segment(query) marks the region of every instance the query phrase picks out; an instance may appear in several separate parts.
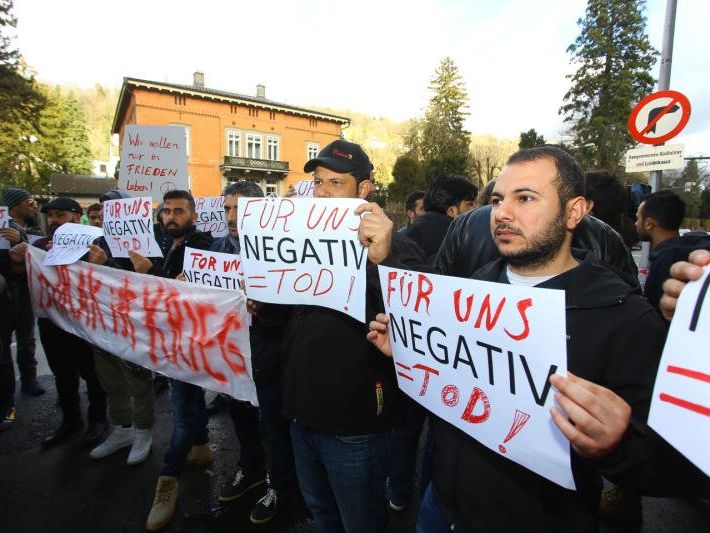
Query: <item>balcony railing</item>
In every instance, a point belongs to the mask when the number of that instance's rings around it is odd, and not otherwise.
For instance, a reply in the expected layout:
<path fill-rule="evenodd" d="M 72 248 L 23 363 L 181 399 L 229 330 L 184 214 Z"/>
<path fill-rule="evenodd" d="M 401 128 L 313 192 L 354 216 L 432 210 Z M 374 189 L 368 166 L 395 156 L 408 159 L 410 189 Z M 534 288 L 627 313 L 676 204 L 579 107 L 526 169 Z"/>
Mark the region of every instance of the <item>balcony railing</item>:
<path fill-rule="evenodd" d="M 224 169 L 269 171 L 282 172 L 289 172 L 289 163 L 286 161 L 267 160 L 259 159 L 229 156 L 224 156 L 221 167 Z"/>

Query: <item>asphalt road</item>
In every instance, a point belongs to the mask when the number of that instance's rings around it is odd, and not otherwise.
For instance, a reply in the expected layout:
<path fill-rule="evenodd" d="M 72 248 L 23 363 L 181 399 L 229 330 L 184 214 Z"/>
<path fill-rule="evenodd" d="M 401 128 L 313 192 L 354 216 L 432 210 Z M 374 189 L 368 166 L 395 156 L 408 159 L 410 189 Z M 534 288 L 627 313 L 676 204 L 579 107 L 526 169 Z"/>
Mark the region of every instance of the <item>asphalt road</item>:
<path fill-rule="evenodd" d="M 53 380 L 40 347 L 38 346 L 40 383 L 48 389 L 46 394 L 37 398 L 18 395 L 18 421 L 15 428 L 0 434 L 0 533 L 30 533 L 123 533 L 144 531 L 145 520 L 152 502 L 155 484 L 170 437 L 170 420 L 167 392 L 160 394 L 157 401 L 157 424 L 154 430 L 154 448 L 146 463 L 133 467 L 126 466 L 127 450 L 100 461 L 91 460 L 78 439 L 53 449 L 43 450 L 39 445 L 42 439 L 60 423 L 60 417 Z M 209 468 L 191 468 L 181 477 L 177 513 L 165 532 L 314 532 L 313 524 L 300 497 L 294 498 L 271 523 L 259 526 L 249 523 L 248 514 L 260 495 L 257 491 L 223 506 L 216 504 L 220 484 L 233 473 L 239 448 L 227 413 L 219 413 L 210 420 L 211 443 L 216 459 Z M 643 498 L 643 527 L 636 529 L 605 523 L 600 530 L 605 533 L 636 531 L 647 533 L 673 533 L 710 532 L 710 503 L 706 500 L 686 500 L 662 498 Z M 390 529 L 395 533 L 415 531 L 416 503 L 402 513 L 390 512 Z"/>

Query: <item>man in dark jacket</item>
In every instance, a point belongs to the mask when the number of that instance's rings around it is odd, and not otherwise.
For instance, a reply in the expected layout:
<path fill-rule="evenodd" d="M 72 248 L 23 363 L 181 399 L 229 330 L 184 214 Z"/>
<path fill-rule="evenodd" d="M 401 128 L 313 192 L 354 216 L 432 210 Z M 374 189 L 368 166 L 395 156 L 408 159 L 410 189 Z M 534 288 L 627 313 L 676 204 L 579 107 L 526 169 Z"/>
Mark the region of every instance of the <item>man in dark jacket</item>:
<path fill-rule="evenodd" d="M 644 294 L 648 302 L 660 313 L 659 305 L 664 281 L 669 278 L 671 265 L 676 262 L 686 260 L 689 254 L 696 249 L 703 249 L 710 250 L 710 236 L 704 231 L 690 232 L 680 236 L 679 229 L 685 215 L 686 204 L 677 194 L 669 190 L 661 190 L 646 196 L 642 201 L 637 210 L 636 228 L 641 240 L 650 241 L 651 247 L 649 258 L 649 272 L 644 288 Z"/>
<path fill-rule="evenodd" d="M 450 424 L 440 421 L 436 424 L 433 479 L 423 501 L 418 524 L 422 531 L 449 531 L 452 524 L 457 531 L 562 531 L 597 532 L 601 474 L 620 485 L 639 488 L 646 485 L 658 440 L 645 424 L 656 371 L 665 336 L 665 325 L 634 288 L 589 253 L 572 252 L 572 233 L 585 216 L 584 175 L 577 161 L 558 147 L 538 147 L 513 154 L 497 179 L 492 198 L 490 227 L 500 258 L 480 268 L 472 277 L 482 280 L 565 290 L 569 376 L 552 375 L 550 381 L 557 390 L 556 398 L 562 410 L 552 408 L 552 420 L 570 442 L 573 474 L 578 491 L 567 490 L 486 448 Z M 386 353 L 390 350 L 382 315 L 368 337 Z"/>
<path fill-rule="evenodd" d="M 401 399 L 392 362 L 384 357 L 365 340 L 366 325 L 338 311 L 315 306 L 297 306 L 293 310 L 284 338 L 283 412 L 292 421 L 291 434 L 299 485 L 319 531 L 342 531 L 375 533 L 386 529 L 387 512 L 384 493 L 390 430 L 398 420 L 401 410 Z M 307 162 L 303 170 L 314 173 L 314 197 L 367 198 L 374 190 L 371 174 L 372 164 L 360 146 L 338 139 L 324 148 L 316 158 Z M 392 223 L 376 203 L 368 203 L 357 207 L 356 214 L 363 214 L 359 231 L 360 240 L 368 249 L 366 315 L 371 320 L 383 307 L 376 263 L 385 262 L 413 269 L 426 266 L 420 250 L 408 239 L 395 234 L 391 253 L 383 253 L 382 245 L 392 237 Z"/>
<path fill-rule="evenodd" d="M 248 300 L 252 320 L 249 328 L 253 375 L 259 404 L 258 409 L 245 400 L 229 399 L 229 410 L 240 445 L 240 453 L 237 473 L 220 490 L 219 501 L 226 502 L 236 500 L 252 489 L 267 483 L 266 455 L 262 443 L 262 432 L 260 428 L 260 417 L 263 424 L 263 436 L 269 447 L 270 465 L 267 488 L 250 513 L 250 522 L 258 524 L 267 522 L 276 516 L 285 499 L 289 497 L 295 481 L 294 461 L 289 432 L 289 421 L 281 414 L 281 395 L 280 384 L 282 359 L 280 342 L 285 321 L 284 311 L 287 307 Z M 230 234 L 214 241 L 211 250 L 223 253 L 238 254 L 240 250 L 237 221 L 237 204 L 239 197 L 264 197 L 263 191 L 255 182 L 240 181 L 229 185 L 223 191 L 225 213 Z"/>
<path fill-rule="evenodd" d="M 203 389 L 195 385 L 173 379 L 171 383 L 171 406 L 173 429 L 170 445 L 164 457 L 164 465 L 157 483 L 154 501 L 146 525 L 147 530 L 154 531 L 165 527 L 173 517 L 178 491 L 178 477 L 184 469 L 190 452 L 201 455 L 200 463 L 205 464 L 211 462 L 212 456 L 208 446 L 207 416 Z M 166 193 L 163 198 L 163 208 L 160 213 L 161 221 L 169 238 L 164 239 L 160 245 L 165 259 L 159 264 L 155 264 L 149 259 L 135 252 L 128 252 L 136 272 L 174 279 L 183 272 L 183 260 L 186 247 L 207 250 L 213 242 L 210 234 L 196 231 L 195 224 L 197 216 L 194 199 L 189 192 L 181 190 L 173 190 Z"/>

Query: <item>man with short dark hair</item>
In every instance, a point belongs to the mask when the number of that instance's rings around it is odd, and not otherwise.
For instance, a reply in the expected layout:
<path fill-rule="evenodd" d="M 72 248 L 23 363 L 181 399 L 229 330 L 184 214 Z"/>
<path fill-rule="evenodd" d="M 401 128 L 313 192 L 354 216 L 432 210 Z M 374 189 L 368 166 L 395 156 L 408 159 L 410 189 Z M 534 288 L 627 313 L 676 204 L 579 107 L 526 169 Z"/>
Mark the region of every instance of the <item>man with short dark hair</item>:
<path fill-rule="evenodd" d="M 381 532 L 386 529 L 387 513 L 384 493 L 389 447 L 389 432 L 401 416 L 401 399 L 392 362 L 382 357 L 364 338 L 366 325 L 343 313 L 321 306 L 294 306 L 284 337 L 283 412 L 291 421 L 291 435 L 299 484 L 304 498 L 314 517 L 317 531 Z M 314 198 L 368 198 L 374 190 L 371 160 L 358 144 L 336 139 L 304 166 L 304 172 L 313 172 Z M 362 215 L 358 238 L 368 249 L 366 301 L 366 317 L 371 318 L 384 309 L 376 264 L 384 262 L 414 269 L 425 266 L 420 250 L 407 239 L 395 233 L 391 250 L 383 251 L 383 244 L 392 238 L 392 223 L 375 202 L 358 206 L 354 213 Z"/>
<path fill-rule="evenodd" d="M 526 531 L 597 531 L 601 475 L 623 486 L 643 488 L 658 440 L 645 425 L 657 366 L 665 337 L 665 325 L 649 305 L 617 273 L 594 258 L 591 253 L 571 249 L 572 233 L 585 216 L 584 174 L 574 158 L 558 147 L 547 146 L 522 150 L 511 156 L 496 181 L 491 201 L 490 229 L 500 258 L 481 267 L 472 277 L 487 281 L 565 290 L 568 376 L 554 375 L 550 377 L 560 408 L 552 408 L 552 421 L 570 442 L 572 469 L 578 491 L 567 490 L 486 448 L 447 422 L 436 420 L 433 477 L 421 506 L 418 529 L 429 532 L 457 530 Z M 384 315 L 379 315 L 367 337 L 386 353 L 391 353 Z"/>
<path fill-rule="evenodd" d="M 426 192 L 418 190 L 408 194 L 405 200 L 405 210 L 407 218 L 407 226 L 411 225 L 417 217 L 425 213 L 423 201 Z"/>
<path fill-rule="evenodd" d="M 89 225 L 96 227 L 103 228 L 103 209 L 101 203 L 96 203 L 91 205 L 87 209 L 87 214 Z"/>
<path fill-rule="evenodd" d="M 464 176 L 449 174 L 441 176 L 429 185 L 423 199 L 424 213 L 415 219 L 413 223 L 404 230 L 404 234 L 418 245 L 424 252 L 428 262 L 432 265 L 436 262 L 438 251 L 450 224 L 457 216 L 466 213 L 474 208 L 478 191 L 477 187 Z"/>
<path fill-rule="evenodd" d="M 211 463 L 213 459 L 209 446 L 207 425 L 208 419 L 204 397 L 204 391 L 201 387 L 171 378 L 171 408 L 173 424 L 172 438 L 164 459 L 164 465 L 157 483 L 154 501 L 146 525 L 147 530 L 154 531 L 165 527 L 171 520 L 175 510 L 178 491 L 178 478 L 184 469 L 190 453 L 199 455 L 199 463 L 203 465 Z M 187 190 L 170 190 L 163 197 L 163 207 L 160 213 L 161 222 L 168 237 L 161 244 L 164 260 L 158 264 L 135 252 L 128 252 L 136 272 L 174 279 L 183 272 L 183 260 L 186 247 L 205 250 L 212 244 L 211 234 L 197 231 L 195 225 L 197 217 L 194 198 Z"/>
<path fill-rule="evenodd" d="M 669 190 L 661 190 L 645 196 L 637 209 L 636 229 L 641 240 L 650 242 L 651 250 L 649 257 L 649 271 L 644 288 L 644 294 L 648 302 L 660 313 L 659 305 L 664 281 L 669 278 L 671 265 L 676 262 L 686 260 L 690 252 L 699 249 L 710 250 L 710 237 L 705 231 L 689 232 L 681 236 L 679 230 L 684 218 L 686 208 L 685 203 L 679 195 Z"/>

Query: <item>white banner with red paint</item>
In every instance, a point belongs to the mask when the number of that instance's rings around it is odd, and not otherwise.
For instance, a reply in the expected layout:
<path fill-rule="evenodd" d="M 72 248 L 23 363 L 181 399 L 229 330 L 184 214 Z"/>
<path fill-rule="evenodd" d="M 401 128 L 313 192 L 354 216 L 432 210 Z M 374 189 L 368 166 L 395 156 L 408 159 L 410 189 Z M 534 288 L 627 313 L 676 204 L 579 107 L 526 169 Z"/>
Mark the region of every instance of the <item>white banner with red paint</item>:
<path fill-rule="evenodd" d="M 706 266 L 703 277 L 687 285 L 681 292 L 658 370 L 648 421 L 650 426 L 705 473 L 710 476 L 710 454 L 707 449 L 710 438 L 710 358 L 707 353 L 710 342 L 710 266 Z"/>
<path fill-rule="evenodd" d="M 122 358 L 173 378 L 257 404 L 256 389 L 253 381 L 245 295 L 240 291 L 222 291 L 169 279 L 140 274 L 82 262 L 61 266 L 43 266 L 44 251 L 30 247 L 26 261 L 29 285 L 35 312 L 40 317 L 47 317 L 63 329 Z"/>
<path fill-rule="evenodd" d="M 341 311 L 364 323 L 365 317 L 366 272 L 367 254 L 358 237 L 360 217 L 353 212 L 364 201 L 356 199 L 328 198 L 253 198 L 241 197 L 238 201 L 238 224 L 242 263 L 247 294 L 251 299 L 271 303 L 317 305 Z"/>
<path fill-rule="evenodd" d="M 390 319 L 389 332 L 400 389 L 430 411 L 463 431 L 491 450 L 566 488 L 575 489 L 570 460 L 569 442 L 554 424 L 549 410 L 555 403 L 549 376 L 554 373 L 566 374 L 566 323 L 563 291 L 524 287 L 406 271 L 379 266 L 379 271 L 386 312 Z"/>

